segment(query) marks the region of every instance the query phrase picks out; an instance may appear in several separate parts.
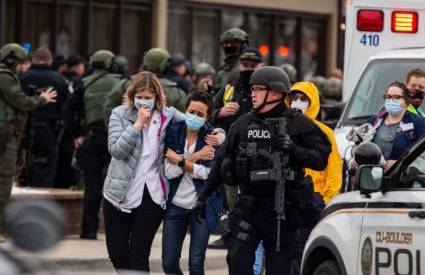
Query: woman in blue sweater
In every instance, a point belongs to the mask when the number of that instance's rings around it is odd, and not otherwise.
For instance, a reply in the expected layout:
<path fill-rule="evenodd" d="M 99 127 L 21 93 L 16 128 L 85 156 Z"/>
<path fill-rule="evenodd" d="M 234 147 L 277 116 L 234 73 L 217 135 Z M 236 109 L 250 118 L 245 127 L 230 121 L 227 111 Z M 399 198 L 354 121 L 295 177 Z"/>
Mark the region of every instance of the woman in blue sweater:
<path fill-rule="evenodd" d="M 213 128 L 207 121 L 213 110 L 213 99 L 211 95 L 205 92 L 197 92 L 190 95 L 186 104 L 186 117 L 185 121 L 173 123 L 168 127 L 166 136 L 165 173 L 170 182 L 170 187 L 163 227 L 162 255 L 164 272 L 168 274 L 182 274 L 179 264 L 183 242 L 189 227 L 190 235 L 189 266 L 190 275 L 204 274 L 204 263 L 206 250 L 210 233 L 218 224 L 218 214 L 222 207 L 222 197 L 217 192 L 208 199 L 206 219 L 200 222 L 196 219 L 193 209 L 197 200 L 197 196 L 202 190 L 204 182 L 207 178 L 214 161 L 216 149 L 204 141 Z"/>

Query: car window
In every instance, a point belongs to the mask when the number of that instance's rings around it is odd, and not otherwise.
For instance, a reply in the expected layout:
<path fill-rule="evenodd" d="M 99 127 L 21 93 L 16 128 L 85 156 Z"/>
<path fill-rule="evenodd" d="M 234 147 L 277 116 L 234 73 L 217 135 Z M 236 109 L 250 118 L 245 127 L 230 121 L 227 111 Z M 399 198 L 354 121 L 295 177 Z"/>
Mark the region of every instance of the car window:
<path fill-rule="evenodd" d="M 409 70 L 417 67 L 421 68 L 425 67 L 425 60 L 417 59 L 403 60 L 388 59 L 384 60 L 377 60 L 370 63 L 361 77 L 353 93 L 343 120 L 343 124 L 351 124 L 360 119 L 366 119 L 377 113 L 384 103 L 384 101 L 382 97 L 388 87 L 392 82 L 397 81 L 404 82 L 406 76 Z"/>
<path fill-rule="evenodd" d="M 416 158 L 414 160 L 403 172 L 401 181 L 402 185 L 402 186 L 399 187 L 406 188 L 425 188 L 425 150 L 423 153 Z"/>

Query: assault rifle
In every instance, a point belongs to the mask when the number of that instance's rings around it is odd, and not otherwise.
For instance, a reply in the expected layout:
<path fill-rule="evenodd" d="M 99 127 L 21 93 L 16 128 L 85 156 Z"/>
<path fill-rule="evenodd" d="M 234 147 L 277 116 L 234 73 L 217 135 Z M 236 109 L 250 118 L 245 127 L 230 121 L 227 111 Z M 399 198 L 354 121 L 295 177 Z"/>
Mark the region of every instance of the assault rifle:
<path fill-rule="evenodd" d="M 285 152 L 277 151 L 270 153 L 263 149 L 256 150 L 256 143 L 249 143 L 247 150 L 247 154 L 252 156 L 256 154 L 261 156 L 264 158 L 269 160 L 269 170 L 259 170 L 250 172 L 251 182 L 268 180 L 276 182 L 274 209 L 277 214 L 277 234 L 276 251 L 280 252 L 280 241 L 281 221 L 286 220 L 285 211 L 285 186 L 287 180 L 294 180 L 294 172 L 289 167 L 289 155 Z M 287 133 L 286 120 L 285 118 L 270 118 L 265 120 L 266 122 L 274 132 L 273 137 L 283 136 Z"/>

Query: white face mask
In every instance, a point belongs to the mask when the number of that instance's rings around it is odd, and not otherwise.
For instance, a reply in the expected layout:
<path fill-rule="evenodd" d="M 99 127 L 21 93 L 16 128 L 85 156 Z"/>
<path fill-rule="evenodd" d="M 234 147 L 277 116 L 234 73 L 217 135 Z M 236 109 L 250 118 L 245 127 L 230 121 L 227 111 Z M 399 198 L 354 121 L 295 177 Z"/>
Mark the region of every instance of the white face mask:
<path fill-rule="evenodd" d="M 299 99 L 295 100 L 297 101 L 292 101 L 291 104 L 291 108 L 293 109 L 297 109 L 301 111 L 303 112 L 301 113 L 305 113 L 305 112 L 307 109 L 309 105 L 309 102 L 307 101 L 302 101 Z"/>

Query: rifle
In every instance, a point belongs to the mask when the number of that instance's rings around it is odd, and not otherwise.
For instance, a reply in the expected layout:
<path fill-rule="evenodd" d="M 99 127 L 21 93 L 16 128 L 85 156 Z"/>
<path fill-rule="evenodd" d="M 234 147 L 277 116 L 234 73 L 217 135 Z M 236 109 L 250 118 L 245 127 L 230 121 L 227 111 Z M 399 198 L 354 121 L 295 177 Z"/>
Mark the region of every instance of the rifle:
<path fill-rule="evenodd" d="M 277 151 L 270 153 L 262 149 L 256 150 L 256 143 L 252 143 L 248 145 L 248 152 L 251 156 L 255 153 L 269 160 L 272 165 L 268 170 L 259 170 L 250 172 L 251 182 L 268 180 L 276 182 L 275 193 L 275 198 L 274 209 L 277 214 L 277 234 L 276 251 L 280 253 L 280 239 L 281 221 L 286 220 L 285 211 L 285 188 L 287 180 L 294 180 L 294 172 L 289 167 L 289 155 L 285 152 Z M 275 132 L 275 136 L 283 136 L 287 133 L 286 120 L 285 118 L 270 118 L 265 121 Z"/>

